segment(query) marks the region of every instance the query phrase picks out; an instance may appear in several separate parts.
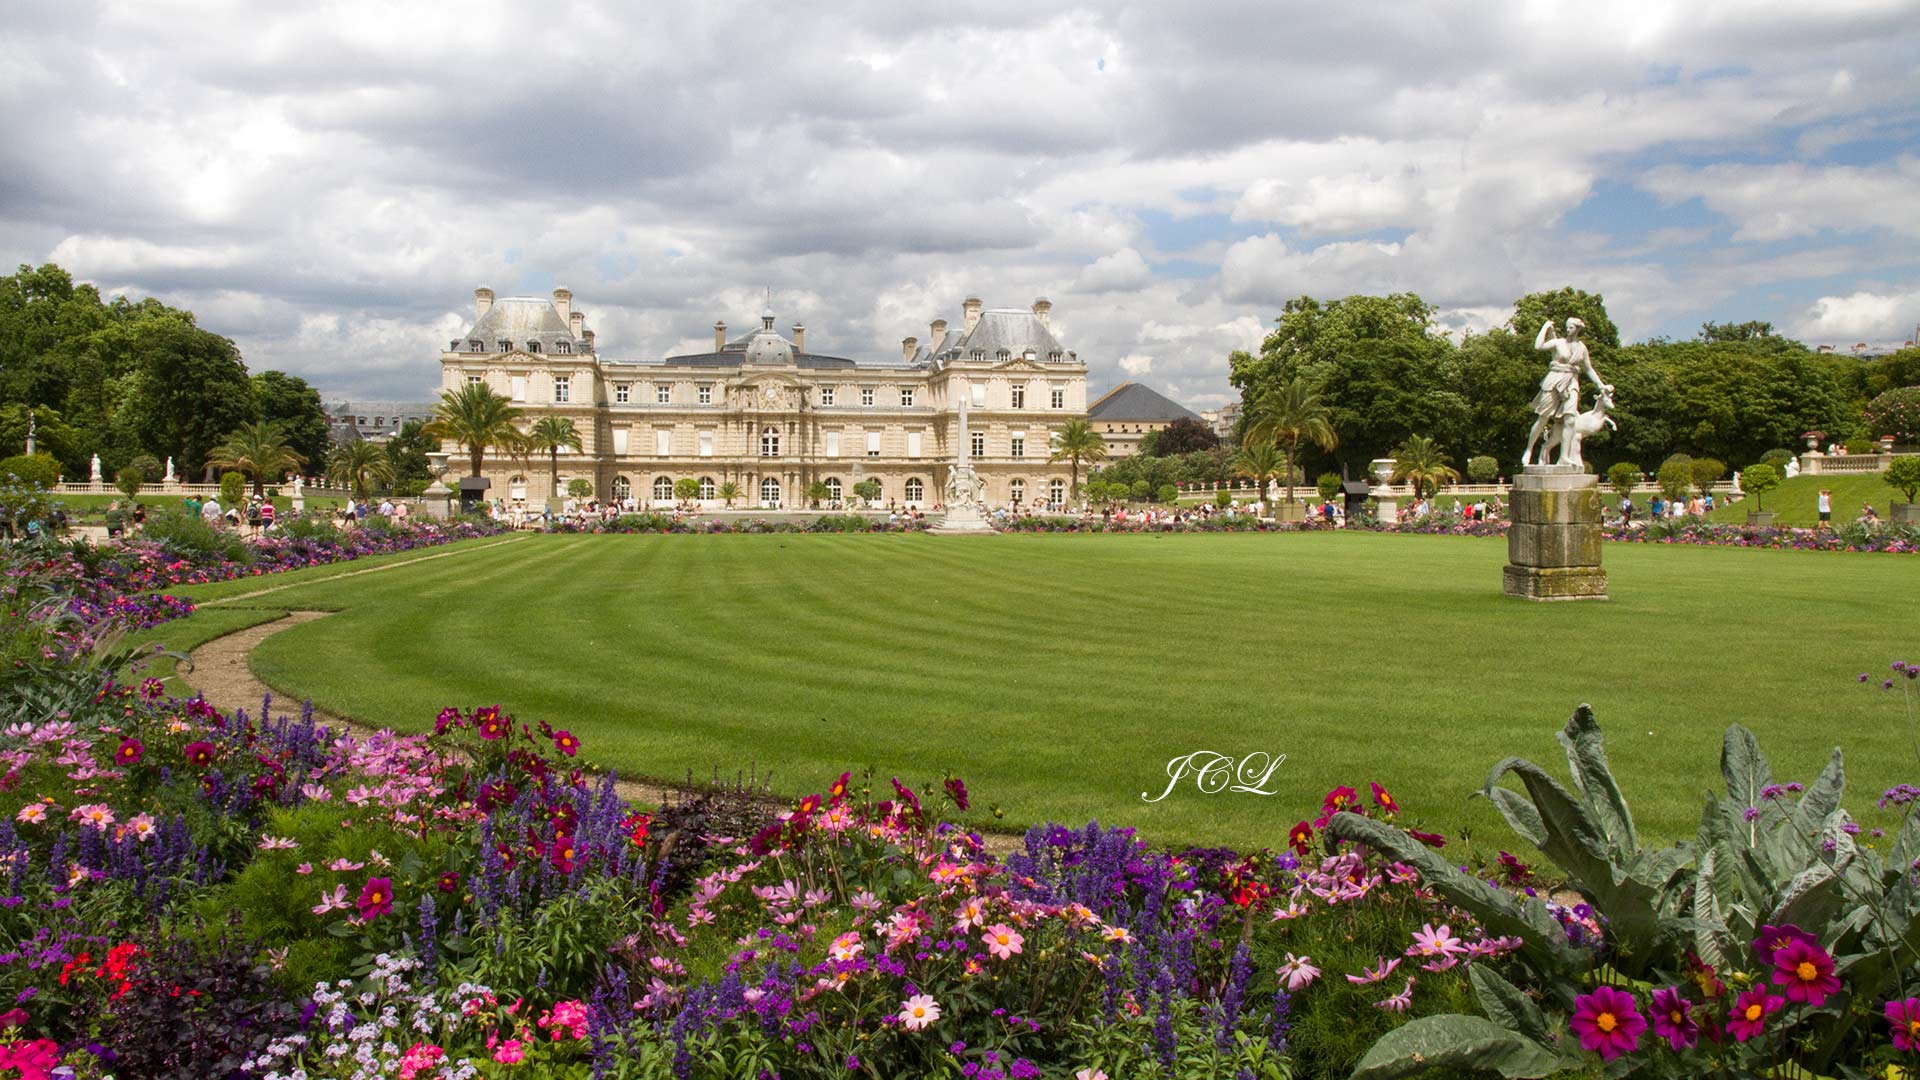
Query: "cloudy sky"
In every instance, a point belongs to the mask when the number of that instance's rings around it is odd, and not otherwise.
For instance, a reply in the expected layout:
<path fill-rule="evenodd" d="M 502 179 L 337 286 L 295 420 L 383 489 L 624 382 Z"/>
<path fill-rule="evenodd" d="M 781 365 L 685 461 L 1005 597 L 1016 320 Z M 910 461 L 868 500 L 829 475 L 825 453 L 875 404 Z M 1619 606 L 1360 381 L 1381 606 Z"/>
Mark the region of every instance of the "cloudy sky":
<path fill-rule="evenodd" d="M 1899 345 L 1920 317 L 1920 0 L 1311 3 L 830 2 L 462 3 L 25 0 L 8 6 L 8 47 L 0 58 L 0 253 L 9 264 L 54 260 L 106 290 L 158 295 L 240 342 L 250 366 L 301 373 L 333 396 L 423 398 L 437 380 L 437 351 L 469 325 L 476 284 L 510 295 L 570 287 L 607 355 L 651 357 L 710 344 L 712 322 L 750 323 L 770 286 L 783 323 L 805 321 L 811 349 L 879 359 L 975 294 L 995 308 L 1053 299 L 1055 327 L 1091 366 L 1094 390 L 1136 376 L 1199 408 L 1224 401 L 1227 352 L 1255 345 L 1287 297 L 1412 290 L 1437 305 L 1454 329 L 1502 322 L 1519 294 L 1569 284 L 1602 293 L 1627 337 L 1691 337 L 1702 320 L 1765 319 L 1811 343 Z"/>

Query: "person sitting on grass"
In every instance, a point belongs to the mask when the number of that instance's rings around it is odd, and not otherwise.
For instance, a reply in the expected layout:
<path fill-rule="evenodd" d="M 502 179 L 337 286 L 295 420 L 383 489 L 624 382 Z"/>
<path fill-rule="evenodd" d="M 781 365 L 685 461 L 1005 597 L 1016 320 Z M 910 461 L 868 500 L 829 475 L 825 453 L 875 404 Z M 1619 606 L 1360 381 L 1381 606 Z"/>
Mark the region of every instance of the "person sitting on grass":
<path fill-rule="evenodd" d="M 1863 511 L 1856 523 L 1869 528 L 1877 527 L 1880 523 L 1872 504 L 1863 504 Z"/>

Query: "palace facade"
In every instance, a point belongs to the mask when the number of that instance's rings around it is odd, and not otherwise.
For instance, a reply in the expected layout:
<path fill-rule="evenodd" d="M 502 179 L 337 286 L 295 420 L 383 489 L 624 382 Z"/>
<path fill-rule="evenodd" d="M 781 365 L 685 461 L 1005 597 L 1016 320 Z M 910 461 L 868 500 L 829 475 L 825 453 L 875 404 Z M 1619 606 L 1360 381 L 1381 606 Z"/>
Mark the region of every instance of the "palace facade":
<path fill-rule="evenodd" d="M 604 358 L 566 288 L 550 297 L 496 297 L 490 288 L 476 289 L 476 322 L 441 355 L 443 390 L 484 383 L 520 408 L 525 426 L 551 415 L 572 419 L 584 445 L 559 457 L 559 494 L 575 479 L 586 479 L 598 497 L 670 505 L 676 480 L 693 479 L 704 504 L 719 506 L 723 484 L 736 485 L 736 506 L 795 509 L 809 506 L 808 490 L 819 483 L 830 503 L 853 500 L 855 485 L 868 479 L 880 483 L 878 504 L 930 510 L 940 504 L 959 449 L 961 400 L 966 400 L 970 459 L 992 505 L 1065 504 L 1068 465 L 1049 461 L 1051 435 L 1063 422 L 1086 417 L 1086 366 L 1050 330 L 1051 303 L 1042 299 L 1023 309 L 986 309 L 979 298 L 965 299 L 958 324 L 933 319 L 925 342 L 906 336 L 897 359 L 857 360 L 808 352 L 802 324 L 782 335 L 770 308 L 749 332 L 729 340 L 725 322 L 715 323 L 713 351 L 644 360 Z M 553 494 L 546 453 L 523 459 L 489 452 L 483 468 L 492 496 L 512 504 L 537 505 Z"/>

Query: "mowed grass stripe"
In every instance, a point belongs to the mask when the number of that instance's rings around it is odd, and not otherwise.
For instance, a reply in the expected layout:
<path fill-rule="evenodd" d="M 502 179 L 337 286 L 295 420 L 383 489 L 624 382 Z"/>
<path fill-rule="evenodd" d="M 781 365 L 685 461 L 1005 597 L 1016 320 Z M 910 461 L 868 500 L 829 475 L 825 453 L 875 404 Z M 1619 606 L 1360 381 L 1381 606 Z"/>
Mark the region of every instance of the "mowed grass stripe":
<path fill-rule="evenodd" d="M 1608 545 L 1614 600 L 1602 605 L 1525 605 L 1497 594 L 1504 543 L 1466 538 L 1318 534 L 1294 536 L 745 536 L 534 537 L 511 549 L 286 590 L 275 603 L 341 609 L 340 614 L 275 635 L 254 656 L 263 680 L 365 718 L 419 731 L 442 704 L 500 702 L 519 715 L 573 729 L 598 761 L 649 777 L 772 766 L 784 791 L 802 794 L 849 765 L 925 780 L 951 769 L 1016 821 L 1088 819 L 1154 826 L 1159 836 L 1238 843 L 1273 843 L 1334 784 L 1382 780 L 1418 816 L 1445 829 L 1505 836 L 1484 802 L 1465 801 L 1497 758 L 1519 752 L 1559 768 L 1553 733 L 1577 702 L 1594 703 L 1643 828 L 1662 837 L 1691 832 L 1701 791 L 1716 779 L 1719 732 L 1733 720 L 1758 730 L 1783 778 L 1811 778 L 1835 742 L 1845 742 L 1855 783 L 1878 791 L 1916 771 L 1893 701 L 1850 680 L 1911 649 L 1915 621 L 1901 591 L 1913 568 L 1903 557 Z M 1197 750 L 1286 753 L 1274 796 L 1180 794 L 1150 806 L 1138 794 L 1164 788 L 1167 758 Z"/>

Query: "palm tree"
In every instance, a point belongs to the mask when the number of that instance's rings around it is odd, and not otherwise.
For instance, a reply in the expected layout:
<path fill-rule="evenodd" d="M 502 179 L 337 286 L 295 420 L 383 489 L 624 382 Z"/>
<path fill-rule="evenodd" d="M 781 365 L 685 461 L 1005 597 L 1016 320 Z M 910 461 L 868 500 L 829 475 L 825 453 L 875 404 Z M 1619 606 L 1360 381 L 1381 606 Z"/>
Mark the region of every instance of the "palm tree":
<path fill-rule="evenodd" d="M 1265 501 L 1268 478 L 1279 474 L 1286 465 L 1283 454 L 1275 444 L 1265 441 L 1254 441 L 1248 439 L 1235 461 L 1235 475 L 1250 478 L 1256 482 L 1257 492 L 1256 498 Z"/>
<path fill-rule="evenodd" d="M 1082 464 L 1106 460 L 1107 452 L 1103 437 L 1083 418 L 1068 421 L 1052 435 L 1049 461 L 1070 461 L 1070 498 L 1078 494 L 1078 474 Z"/>
<path fill-rule="evenodd" d="M 1460 479 L 1460 473 L 1449 465 L 1446 456 L 1428 436 L 1409 436 L 1395 451 L 1395 465 L 1391 477 L 1394 482 L 1408 481 L 1413 485 L 1416 502 L 1430 493 L 1437 493 L 1441 486 Z"/>
<path fill-rule="evenodd" d="M 441 400 L 435 407 L 433 420 L 426 426 L 427 433 L 439 438 L 453 441 L 463 447 L 469 456 L 472 476 L 480 476 L 485 452 L 490 446 L 511 450 L 522 445 L 525 439 L 516 425 L 522 411 L 512 406 L 508 399 L 496 393 L 481 383 L 471 383 L 456 391 L 443 392 Z"/>
<path fill-rule="evenodd" d="M 209 456 L 209 463 L 217 468 L 238 470 L 253 478 L 255 497 L 264 495 L 264 479 L 269 475 L 279 477 L 289 469 L 305 464 L 306 459 L 288 446 L 284 426 L 276 420 L 256 423 L 241 423 Z"/>
<path fill-rule="evenodd" d="M 716 493 L 719 498 L 723 500 L 727 508 L 731 509 L 733 504 L 741 495 L 740 487 L 736 482 L 729 480 L 721 483 L 718 488 Z"/>
<path fill-rule="evenodd" d="M 370 442 L 356 439 L 342 444 L 333 450 L 326 463 L 327 477 L 334 483 L 347 487 L 356 498 L 365 498 L 375 484 L 392 484 L 395 474 L 393 463 L 383 449 Z"/>
<path fill-rule="evenodd" d="M 1338 445 L 1338 438 L 1331 425 L 1331 413 L 1318 393 L 1301 378 L 1297 377 L 1276 389 L 1262 401 L 1255 419 L 1247 431 L 1248 440 L 1269 442 L 1286 447 L 1286 497 L 1288 504 L 1294 501 L 1295 466 L 1300 442 L 1304 439 L 1317 445 L 1323 450 L 1330 451 Z"/>
<path fill-rule="evenodd" d="M 550 456 L 550 489 L 558 496 L 558 479 L 557 460 L 559 449 L 566 448 L 578 451 L 582 449 L 582 441 L 573 419 L 546 415 L 533 424 L 524 435 L 523 447 L 531 452 L 546 451 Z"/>

